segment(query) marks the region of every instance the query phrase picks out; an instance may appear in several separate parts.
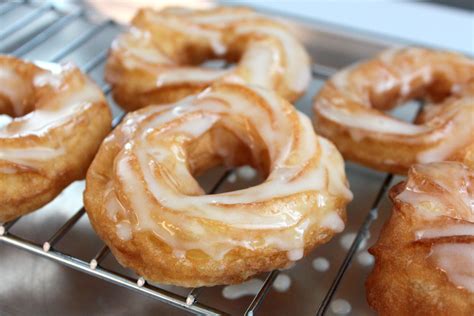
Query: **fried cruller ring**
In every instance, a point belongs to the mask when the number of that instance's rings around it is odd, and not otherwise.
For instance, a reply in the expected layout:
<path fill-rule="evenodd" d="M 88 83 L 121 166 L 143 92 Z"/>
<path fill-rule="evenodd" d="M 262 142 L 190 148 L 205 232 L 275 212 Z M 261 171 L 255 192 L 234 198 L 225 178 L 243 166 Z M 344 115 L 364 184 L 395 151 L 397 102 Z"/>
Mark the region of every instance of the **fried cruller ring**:
<path fill-rule="evenodd" d="M 114 100 L 126 110 L 134 110 L 150 104 L 170 103 L 188 95 L 198 93 L 218 79 L 242 82 L 258 85 L 276 91 L 289 101 L 294 101 L 305 91 L 310 79 L 310 59 L 304 48 L 284 24 L 271 19 L 246 8 L 219 7 L 211 10 L 191 10 L 183 8 L 169 8 L 159 11 L 148 9 L 141 9 L 132 20 L 130 29 L 113 42 L 106 65 L 105 74 L 106 81 L 111 84 Z M 225 69 L 207 68 L 199 65 L 204 62 L 216 58 L 224 59 L 231 63 L 236 62 L 236 66 Z"/>
<path fill-rule="evenodd" d="M 93 227 L 123 265 L 132 268 L 145 278 L 156 282 L 186 286 L 206 286 L 240 282 L 259 272 L 286 267 L 316 246 L 329 240 L 335 233 L 343 230 L 345 221 L 345 207 L 351 197 L 345 175 L 342 157 L 331 143 L 315 134 L 308 118 L 294 109 L 292 105 L 272 92 L 258 88 L 220 82 L 196 96 L 190 96 L 172 105 L 150 106 L 127 115 L 122 123 L 106 138 L 88 172 L 85 195 L 85 205 Z M 233 192 L 206 195 L 193 176 L 219 164 L 234 166 L 249 164 L 260 170 L 267 178 L 261 185 Z"/>
<path fill-rule="evenodd" d="M 378 241 L 369 251 L 375 256 L 375 267 L 366 284 L 368 302 L 380 315 L 474 315 L 474 171 L 459 162 L 441 162 L 414 166 L 410 169 L 407 181 L 397 185 L 389 192 L 394 205 L 392 217 L 385 225 Z"/>
<path fill-rule="evenodd" d="M 461 161 L 474 168 L 474 134 L 473 130 L 474 112 L 474 61 L 458 54 L 417 48 L 405 48 L 386 51 L 374 59 L 352 66 L 338 73 L 327 82 L 314 100 L 315 124 L 317 132 L 333 141 L 346 159 L 350 159 L 378 170 L 404 174 L 412 164 L 448 160 Z M 423 111 L 414 124 L 398 120 L 382 112 L 414 98 L 424 98 L 433 103 L 424 106 Z"/>
<path fill-rule="evenodd" d="M 51 69 L 47 70 L 30 63 L 6 56 L 0 56 L 0 114 L 7 114 L 9 123 L 0 127 L 0 222 L 8 221 L 37 209 L 50 201 L 72 182 L 84 177 L 87 169 L 102 141 L 110 130 L 111 122 L 111 115 L 101 90 L 76 68 L 69 64 L 61 65 L 48 64 Z"/>

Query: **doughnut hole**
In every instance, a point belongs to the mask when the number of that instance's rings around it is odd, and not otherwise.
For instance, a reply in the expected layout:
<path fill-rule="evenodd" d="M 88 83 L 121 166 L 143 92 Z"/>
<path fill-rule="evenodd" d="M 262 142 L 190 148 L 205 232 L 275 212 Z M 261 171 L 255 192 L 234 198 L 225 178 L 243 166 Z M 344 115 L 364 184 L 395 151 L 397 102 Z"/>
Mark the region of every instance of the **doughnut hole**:
<path fill-rule="evenodd" d="M 380 110 L 396 119 L 404 121 L 415 125 L 419 125 L 423 124 L 441 112 L 448 106 L 451 100 L 462 97 L 462 94 L 471 94 L 474 89 L 474 80 L 471 80 L 462 86 L 455 83 L 452 78 L 449 78 L 447 73 L 434 69 L 420 76 L 416 76 L 410 81 L 402 81 L 390 88 L 384 89 L 380 87 L 389 87 L 395 78 L 388 76 L 372 81 L 367 88 L 367 93 L 369 97 L 369 103 L 372 108 Z M 420 106 L 422 107 L 420 112 L 418 113 Z"/>
<path fill-rule="evenodd" d="M 174 149 L 183 152 L 188 170 L 198 183 L 201 178 L 201 184 L 207 175 L 215 173 L 217 169 L 225 169 L 230 170 L 237 167 L 246 166 L 247 174 L 255 170 L 259 175 L 258 179 L 260 183 L 267 177 L 270 171 L 270 158 L 268 150 L 255 127 L 247 123 L 245 119 L 240 120 L 235 118 L 229 119 L 224 119 L 217 122 L 207 131 L 198 137 L 194 138 L 183 143 L 179 142 L 175 143 L 180 148 Z M 219 192 L 225 192 L 226 187 L 229 190 L 241 189 L 259 184 L 255 181 L 255 177 L 250 177 L 245 174 L 245 170 L 235 171 L 244 176 L 239 177 L 242 181 L 237 185 L 224 186 Z M 185 194 L 189 193 L 189 185 L 185 185 L 183 188 Z M 201 186 L 201 190 L 196 190 L 202 192 L 206 192 Z"/>
<path fill-rule="evenodd" d="M 407 65 L 402 66 L 401 73 L 406 72 L 405 76 L 399 77 L 400 70 L 392 64 L 384 64 L 377 61 L 363 65 L 357 72 L 361 72 L 360 77 L 365 70 L 369 83 L 364 87 L 359 87 L 368 97 L 370 107 L 380 110 L 396 119 L 401 120 L 417 125 L 423 124 L 443 111 L 443 107 L 449 106 L 450 100 L 474 93 L 474 81 L 471 69 L 460 70 L 463 68 L 456 69 L 459 73 L 456 78 L 453 70 L 444 65 L 429 65 L 410 59 L 405 56 Z M 416 115 L 420 106 L 424 106 L 416 117 Z M 379 68 L 374 67 L 375 63 Z M 367 82 L 363 80 L 359 82 Z"/>
<path fill-rule="evenodd" d="M 239 129 L 243 129 L 243 126 L 233 130 L 223 124 L 218 122 L 213 128 L 197 139 L 187 144 L 186 149 L 188 159 L 188 168 L 197 181 L 205 179 L 207 175 L 213 174 L 218 169 L 224 168 L 228 170 L 234 169 L 228 178 L 230 183 L 236 182 L 235 179 L 240 174 L 239 182 L 232 185 L 223 185 L 219 192 L 226 192 L 238 189 L 242 189 L 259 184 L 268 176 L 270 167 L 270 160 L 268 151 L 258 133 L 254 130 L 248 134 L 254 140 L 253 151 L 239 136 Z M 252 172 L 257 173 L 258 177 L 251 177 Z M 246 166 L 240 170 L 234 168 Z M 248 125 L 246 128 L 251 129 Z"/>
<path fill-rule="evenodd" d="M 365 80 L 360 80 L 360 83 L 354 81 L 353 84 L 361 86 L 354 88 L 350 88 L 361 91 L 360 96 L 367 96 L 368 104 L 371 108 L 382 110 L 389 110 L 408 103 L 411 101 L 416 100 L 435 104 L 440 103 L 457 92 L 455 88 L 456 84 L 449 76 L 450 74 L 437 69 L 431 69 L 425 66 L 417 72 L 413 71 L 413 75 L 400 78 L 397 71 L 386 65 L 380 64 L 375 69 L 373 64 L 368 63 L 355 71 L 354 77 L 360 77 L 365 76 Z"/>
<path fill-rule="evenodd" d="M 34 110 L 36 97 L 33 82 L 33 77 L 37 74 L 37 70 L 19 63 L 15 65 L 9 64 L 9 60 L 2 60 L 0 63 L 0 115 L 7 115 L 12 118 L 15 118 L 23 116 Z M 7 118 L 3 118 L 0 122 L 0 128 L 7 123 L 1 123 L 6 122 Z"/>
<path fill-rule="evenodd" d="M 227 69 L 232 67 L 236 65 L 234 64 L 236 63 L 228 61 L 224 59 L 218 58 L 214 59 L 206 60 L 204 62 L 199 65 L 199 66 L 211 69 Z"/>

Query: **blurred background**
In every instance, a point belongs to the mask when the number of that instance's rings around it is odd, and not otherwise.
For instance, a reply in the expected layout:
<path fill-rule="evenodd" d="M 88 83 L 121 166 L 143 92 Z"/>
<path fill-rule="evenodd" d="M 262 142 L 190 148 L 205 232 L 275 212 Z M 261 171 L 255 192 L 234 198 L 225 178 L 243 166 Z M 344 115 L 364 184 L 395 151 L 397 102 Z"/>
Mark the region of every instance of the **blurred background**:
<path fill-rule="evenodd" d="M 300 0 L 293 1 L 287 0 L 269 1 L 261 0 L 223 1 L 201 0 L 136 0 L 132 1 L 120 0 L 86 0 L 89 4 L 104 14 L 112 16 L 121 21 L 128 21 L 138 7 L 148 6 L 158 8 L 173 5 L 185 5 L 200 8 L 213 6 L 217 3 L 228 5 L 246 5 L 264 9 L 268 11 L 300 18 L 311 19 L 320 22 L 348 27 L 360 31 L 374 32 L 382 35 L 405 39 L 432 46 L 458 50 L 471 55 L 474 51 L 474 0 L 399 1 L 393 0 L 326 0 L 322 1 Z"/>

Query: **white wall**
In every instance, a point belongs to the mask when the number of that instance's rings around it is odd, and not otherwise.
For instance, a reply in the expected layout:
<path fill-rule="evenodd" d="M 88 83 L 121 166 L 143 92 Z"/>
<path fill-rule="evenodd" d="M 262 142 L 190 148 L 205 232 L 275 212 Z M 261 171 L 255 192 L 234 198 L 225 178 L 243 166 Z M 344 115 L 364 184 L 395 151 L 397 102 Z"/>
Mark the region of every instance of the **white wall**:
<path fill-rule="evenodd" d="M 259 0 L 243 1 L 219 1 L 224 4 L 242 4 L 279 11 L 289 14 L 307 17 L 330 23 L 405 39 L 423 44 L 455 50 L 474 55 L 474 13 L 468 11 L 431 4 L 412 1 L 394 1 L 382 0 L 372 1 L 368 0 L 309 1 L 294 0 L 288 1 L 269 1 Z"/>

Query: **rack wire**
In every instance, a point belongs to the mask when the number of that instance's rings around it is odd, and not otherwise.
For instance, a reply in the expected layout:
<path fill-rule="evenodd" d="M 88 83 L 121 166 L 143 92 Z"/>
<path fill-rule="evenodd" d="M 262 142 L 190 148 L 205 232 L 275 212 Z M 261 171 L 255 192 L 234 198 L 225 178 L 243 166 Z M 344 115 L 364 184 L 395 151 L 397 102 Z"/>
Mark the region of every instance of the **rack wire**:
<path fill-rule="evenodd" d="M 107 246 L 103 245 L 99 251 L 88 262 L 56 250 L 55 245 L 67 235 L 76 224 L 86 213 L 83 207 L 78 210 L 56 231 L 41 245 L 11 233 L 10 230 L 21 218 L 0 225 L 0 242 L 19 248 L 62 264 L 66 266 L 150 297 L 184 310 L 198 314 L 213 315 L 223 315 L 227 312 L 199 303 L 199 296 L 206 289 L 200 288 L 191 288 L 186 296 L 182 296 L 149 284 L 141 277 L 135 279 L 105 268 L 100 265 L 110 252 Z M 0 39 L 5 39 L 13 36 L 36 19 L 53 10 L 58 17 L 41 31 L 24 42 L 12 51 L 0 51 L 18 57 L 22 57 L 40 44 L 77 19 L 88 19 L 87 14 L 81 9 L 69 12 L 59 10 L 50 4 L 37 6 L 26 1 L 16 1 L 0 3 L 0 16 L 4 15 L 21 6 L 34 6 L 33 10 L 28 14 L 0 32 Z M 315 312 L 319 315 L 324 315 L 359 246 L 367 237 L 367 233 L 372 223 L 376 218 L 380 202 L 385 194 L 394 175 L 387 174 L 362 224 L 358 230 L 356 236 L 320 306 Z M 80 34 L 56 52 L 48 62 L 57 62 L 95 37 L 101 31 L 110 26 L 118 26 L 111 20 L 95 22 L 92 28 Z M 268 273 L 260 289 L 247 308 L 245 314 L 250 316 L 255 315 L 280 271 L 276 270 Z M 89 73 L 104 63 L 108 51 L 105 49 L 79 67 L 85 72 Z M 317 63 L 312 66 L 312 74 L 315 78 L 326 79 L 337 70 Z M 224 173 L 208 193 L 215 193 L 233 170 Z M 110 87 L 106 84 L 101 87 L 105 95 L 110 94 Z M 119 115 L 114 118 L 113 125 L 117 125 L 123 116 Z"/>

